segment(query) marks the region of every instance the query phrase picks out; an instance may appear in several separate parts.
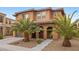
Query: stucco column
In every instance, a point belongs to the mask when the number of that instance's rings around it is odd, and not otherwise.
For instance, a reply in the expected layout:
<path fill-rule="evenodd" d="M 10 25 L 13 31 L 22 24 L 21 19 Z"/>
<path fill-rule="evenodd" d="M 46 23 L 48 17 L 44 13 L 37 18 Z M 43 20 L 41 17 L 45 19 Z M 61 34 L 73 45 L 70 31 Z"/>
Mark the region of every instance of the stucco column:
<path fill-rule="evenodd" d="M 3 36 L 7 35 L 6 34 L 6 28 L 7 27 L 3 26 Z"/>
<path fill-rule="evenodd" d="M 13 37 L 17 36 L 16 35 L 16 32 L 14 30 L 13 32 Z"/>
<path fill-rule="evenodd" d="M 6 34 L 6 18 L 4 14 L 3 18 L 4 16 L 3 21 L 3 36 L 7 35 Z"/>
<path fill-rule="evenodd" d="M 39 37 L 39 32 L 36 32 L 36 39 L 40 38 Z"/>
<path fill-rule="evenodd" d="M 43 34 L 44 36 L 43 35 L 44 39 L 47 39 L 47 27 L 44 27 L 44 32 Z"/>
<path fill-rule="evenodd" d="M 58 40 L 59 38 L 59 33 L 53 31 L 52 33 L 53 39 L 54 40 Z M 54 31 L 56 28 L 53 28 Z"/>

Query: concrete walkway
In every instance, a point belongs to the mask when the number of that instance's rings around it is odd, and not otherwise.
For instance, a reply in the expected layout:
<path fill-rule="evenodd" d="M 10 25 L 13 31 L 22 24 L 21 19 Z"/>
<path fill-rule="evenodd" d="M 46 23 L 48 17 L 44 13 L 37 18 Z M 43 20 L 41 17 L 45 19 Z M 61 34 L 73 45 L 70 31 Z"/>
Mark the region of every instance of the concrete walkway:
<path fill-rule="evenodd" d="M 44 48 L 51 42 L 53 41 L 49 39 L 46 40 L 40 44 L 35 47 L 32 48 L 33 51 L 40 51 Z"/>
<path fill-rule="evenodd" d="M 10 37 L 0 40 L 0 45 L 5 44 L 6 44 L 17 41 L 22 39 L 24 38 L 16 37 Z"/>
<path fill-rule="evenodd" d="M 35 47 L 31 48 L 19 47 L 21 46 L 10 45 L 7 43 L 11 43 L 22 39 L 24 38 L 16 37 L 8 37 L 2 40 L 0 40 L 0 51 L 40 51 L 44 48 L 50 43 L 53 41 L 48 39 L 43 42 Z"/>

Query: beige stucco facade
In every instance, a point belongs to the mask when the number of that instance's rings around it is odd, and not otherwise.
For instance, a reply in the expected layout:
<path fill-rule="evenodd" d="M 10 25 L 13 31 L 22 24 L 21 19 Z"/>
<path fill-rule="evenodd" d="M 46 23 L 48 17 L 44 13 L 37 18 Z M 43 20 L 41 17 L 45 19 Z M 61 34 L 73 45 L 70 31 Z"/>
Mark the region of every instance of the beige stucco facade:
<path fill-rule="evenodd" d="M 0 13 L 0 34 L 4 36 L 12 36 L 11 27 L 13 19 L 8 18 L 7 19 L 6 14 Z"/>

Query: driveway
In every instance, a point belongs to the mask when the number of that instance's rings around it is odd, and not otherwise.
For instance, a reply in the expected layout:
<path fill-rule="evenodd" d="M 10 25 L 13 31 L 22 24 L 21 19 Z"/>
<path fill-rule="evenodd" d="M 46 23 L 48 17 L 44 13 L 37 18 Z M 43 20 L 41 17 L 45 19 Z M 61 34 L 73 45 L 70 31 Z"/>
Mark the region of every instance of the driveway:
<path fill-rule="evenodd" d="M 43 42 L 40 44 L 39 44 L 36 46 L 32 48 L 27 48 L 18 46 L 12 45 L 10 45 L 8 44 L 16 41 L 24 39 L 20 37 L 6 37 L 5 39 L 1 40 L 0 41 L 0 51 L 40 51 L 44 48 L 51 42 L 53 41 L 49 39 L 48 39 Z"/>
<path fill-rule="evenodd" d="M 0 41 L 0 45 L 1 45 L 13 42 L 24 39 L 20 37 L 7 37 L 1 40 Z"/>
<path fill-rule="evenodd" d="M 7 37 L 1 40 L 0 41 L 0 51 L 9 51 L 9 49 L 4 48 L 8 46 L 8 43 L 14 42 L 22 39 L 21 37 Z"/>

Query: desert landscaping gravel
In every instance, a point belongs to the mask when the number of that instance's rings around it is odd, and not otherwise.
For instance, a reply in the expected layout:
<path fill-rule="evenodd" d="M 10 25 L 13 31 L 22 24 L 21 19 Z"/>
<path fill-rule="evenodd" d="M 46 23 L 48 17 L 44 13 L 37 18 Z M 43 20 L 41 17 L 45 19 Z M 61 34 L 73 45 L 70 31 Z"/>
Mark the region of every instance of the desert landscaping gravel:
<path fill-rule="evenodd" d="M 70 40 L 72 45 L 72 47 L 62 47 L 62 44 L 63 40 L 53 41 L 47 46 L 42 50 L 45 51 L 79 51 L 79 40 L 78 40 L 72 39 L 74 40 Z"/>

